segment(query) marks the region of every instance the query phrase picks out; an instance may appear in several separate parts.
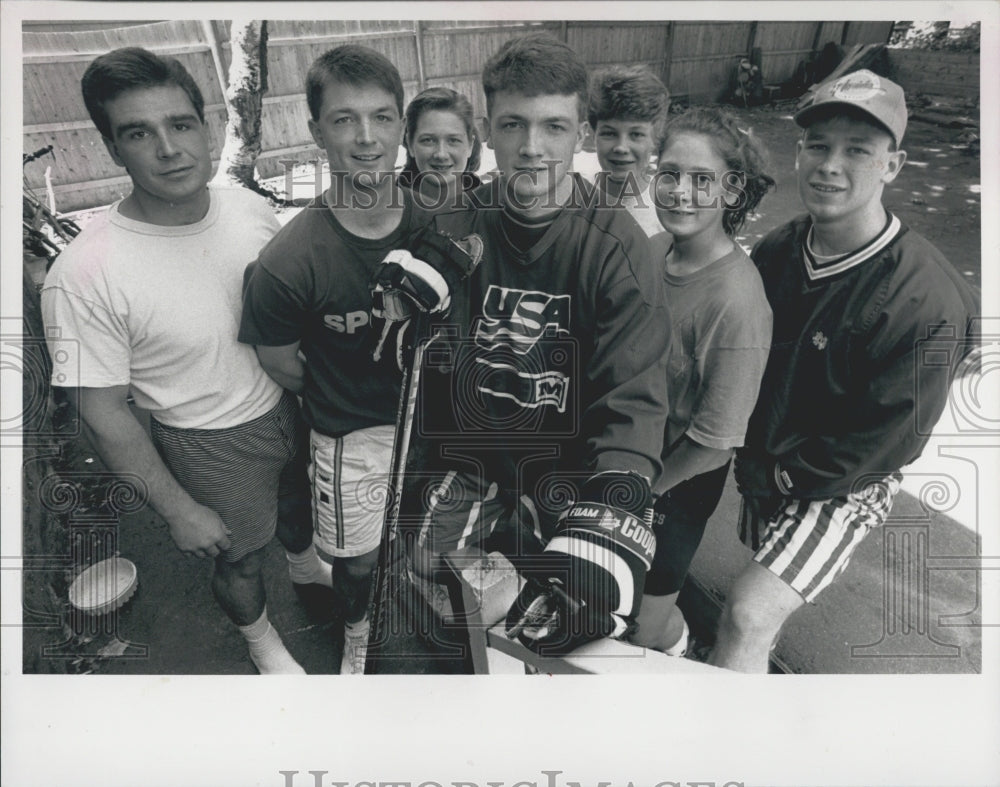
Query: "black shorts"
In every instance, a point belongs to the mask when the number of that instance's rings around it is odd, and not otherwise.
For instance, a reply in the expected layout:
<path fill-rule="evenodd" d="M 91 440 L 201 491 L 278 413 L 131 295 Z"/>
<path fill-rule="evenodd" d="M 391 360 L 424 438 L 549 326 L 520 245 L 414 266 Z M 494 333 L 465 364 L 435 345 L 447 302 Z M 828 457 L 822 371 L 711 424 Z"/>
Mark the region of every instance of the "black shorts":
<path fill-rule="evenodd" d="M 720 501 L 727 477 L 730 461 L 720 467 L 696 476 L 675 486 L 659 498 L 654 507 L 654 530 L 657 541 L 656 550 L 652 565 L 646 576 L 644 594 L 654 596 L 669 595 L 678 592 L 682 587 L 695 553 L 701 541 L 708 521 Z"/>

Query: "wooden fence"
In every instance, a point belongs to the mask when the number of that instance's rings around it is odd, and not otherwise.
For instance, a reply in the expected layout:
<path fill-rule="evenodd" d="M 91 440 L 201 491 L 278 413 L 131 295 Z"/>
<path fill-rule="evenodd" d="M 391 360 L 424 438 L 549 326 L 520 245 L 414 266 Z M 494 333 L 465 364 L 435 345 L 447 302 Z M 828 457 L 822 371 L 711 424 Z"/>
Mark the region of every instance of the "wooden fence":
<path fill-rule="evenodd" d="M 889 59 L 897 80 L 909 91 L 966 99 L 978 99 L 980 94 L 979 53 L 949 52 L 925 50 L 889 49 Z"/>
<path fill-rule="evenodd" d="M 483 61 L 505 41 L 529 30 L 545 30 L 568 42 L 592 68 L 612 64 L 646 64 L 662 77 L 674 97 L 711 101 L 720 99 L 727 89 L 735 62 L 758 46 L 762 53 L 762 70 L 768 84 L 790 80 L 798 64 L 830 41 L 846 45 L 887 41 L 892 22 L 714 21 L 548 21 L 542 22 L 365 20 L 269 21 L 268 63 L 269 89 L 264 99 L 262 138 L 264 149 L 257 167 L 264 178 L 280 174 L 285 162 L 315 159 L 319 154 L 309 135 L 303 79 L 311 60 L 332 47 L 348 41 L 362 42 L 387 56 L 400 70 L 407 101 L 426 86 L 445 85 L 469 96 L 479 117 L 486 114 L 479 76 Z M 208 123 L 216 157 L 221 151 L 225 119 L 223 89 L 230 60 L 228 21 L 175 20 L 149 23 L 78 23 L 90 29 L 67 29 L 66 23 L 25 22 L 22 29 L 23 51 L 24 148 L 26 153 L 52 143 L 57 154 L 51 176 L 59 210 L 71 210 L 106 204 L 127 192 L 128 180 L 110 159 L 85 110 L 79 90 L 80 78 L 92 57 L 117 47 L 134 45 L 177 57 L 190 71 L 204 93 Z M 28 166 L 29 183 L 42 186 L 44 167 Z"/>

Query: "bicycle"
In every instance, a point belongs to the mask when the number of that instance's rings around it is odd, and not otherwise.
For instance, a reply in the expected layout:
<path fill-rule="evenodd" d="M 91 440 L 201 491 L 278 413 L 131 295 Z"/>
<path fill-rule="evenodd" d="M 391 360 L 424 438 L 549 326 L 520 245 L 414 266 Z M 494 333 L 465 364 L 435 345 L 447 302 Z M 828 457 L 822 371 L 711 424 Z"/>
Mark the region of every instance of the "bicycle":
<path fill-rule="evenodd" d="M 28 256 L 46 261 L 45 266 L 46 272 L 64 246 L 79 234 L 81 227 L 73 220 L 59 215 L 48 208 L 35 194 L 28 182 L 27 177 L 23 176 L 22 244 L 26 260 Z M 50 155 L 55 160 L 52 144 L 22 156 L 22 168 L 45 155 Z"/>

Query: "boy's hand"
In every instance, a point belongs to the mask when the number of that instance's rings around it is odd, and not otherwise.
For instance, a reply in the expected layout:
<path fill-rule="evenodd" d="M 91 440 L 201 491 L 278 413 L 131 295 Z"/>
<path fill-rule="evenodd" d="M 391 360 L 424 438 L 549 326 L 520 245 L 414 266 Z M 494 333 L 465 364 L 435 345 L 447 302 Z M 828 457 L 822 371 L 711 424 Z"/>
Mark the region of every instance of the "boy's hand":
<path fill-rule="evenodd" d="M 774 482 L 774 462 L 749 454 L 744 449 L 737 449 L 734 461 L 734 475 L 740 494 L 745 497 L 758 498 L 776 497 L 782 495 Z"/>
<path fill-rule="evenodd" d="M 645 576 L 655 553 L 656 543 L 650 524 L 652 499 L 648 481 L 637 473 L 610 471 L 592 476 L 583 486 L 578 500 L 566 510 L 556 535 L 544 550 L 545 565 L 534 568 L 526 567 L 522 572 L 529 580 L 508 613 L 506 628 L 509 637 L 519 636 L 526 645 L 547 654 L 565 653 L 588 641 L 605 636 L 620 638 L 632 632 L 642 595 Z"/>
<path fill-rule="evenodd" d="M 373 311 L 382 314 L 386 320 L 393 322 L 405 321 L 412 316 L 414 308 L 431 314 L 445 312 L 450 304 L 450 289 L 444 277 L 425 261 L 414 258 L 408 250 L 396 249 L 389 252 L 378 269 L 372 284 Z"/>
<path fill-rule="evenodd" d="M 412 316 L 414 308 L 422 312 L 433 314 L 446 312 L 450 305 L 452 291 L 458 283 L 468 277 L 481 260 L 483 249 L 482 238 L 474 234 L 458 240 L 428 228 L 417 234 L 410 244 L 410 250 L 397 249 L 390 252 L 376 271 L 370 286 L 373 297 L 373 312 L 390 321 L 404 321 Z"/>

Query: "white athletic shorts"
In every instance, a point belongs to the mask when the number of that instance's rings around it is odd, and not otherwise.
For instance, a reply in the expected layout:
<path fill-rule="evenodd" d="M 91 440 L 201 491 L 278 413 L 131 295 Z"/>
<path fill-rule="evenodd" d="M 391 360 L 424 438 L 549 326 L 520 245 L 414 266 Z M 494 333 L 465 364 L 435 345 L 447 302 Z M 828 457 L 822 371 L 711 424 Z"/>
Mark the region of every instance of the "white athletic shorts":
<path fill-rule="evenodd" d="M 313 430 L 310 434 L 310 457 L 309 474 L 312 485 L 312 505 L 315 545 L 320 554 L 328 558 L 359 556 L 377 548 L 381 541 L 385 509 L 387 501 L 395 426 L 381 425 L 357 430 L 338 438 L 329 437 Z"/>
<path fill-rule="evenodd" d="M 815 500 L 799 500 L 788 498 L 769 519 L 761 521 L 754 526 L 761 532 L 741 532 L 744 542 L 753 549 L 754 535 L 759 545 L 752 558 L 782 579 L 810 603 L 844 571 L 857 547 L 872 528 L 881 526 L 889 515 L 894 498 L 900 487 L 901 476 L 897 473 L 866 486 L 862 491 L 835 498 Z"/>

